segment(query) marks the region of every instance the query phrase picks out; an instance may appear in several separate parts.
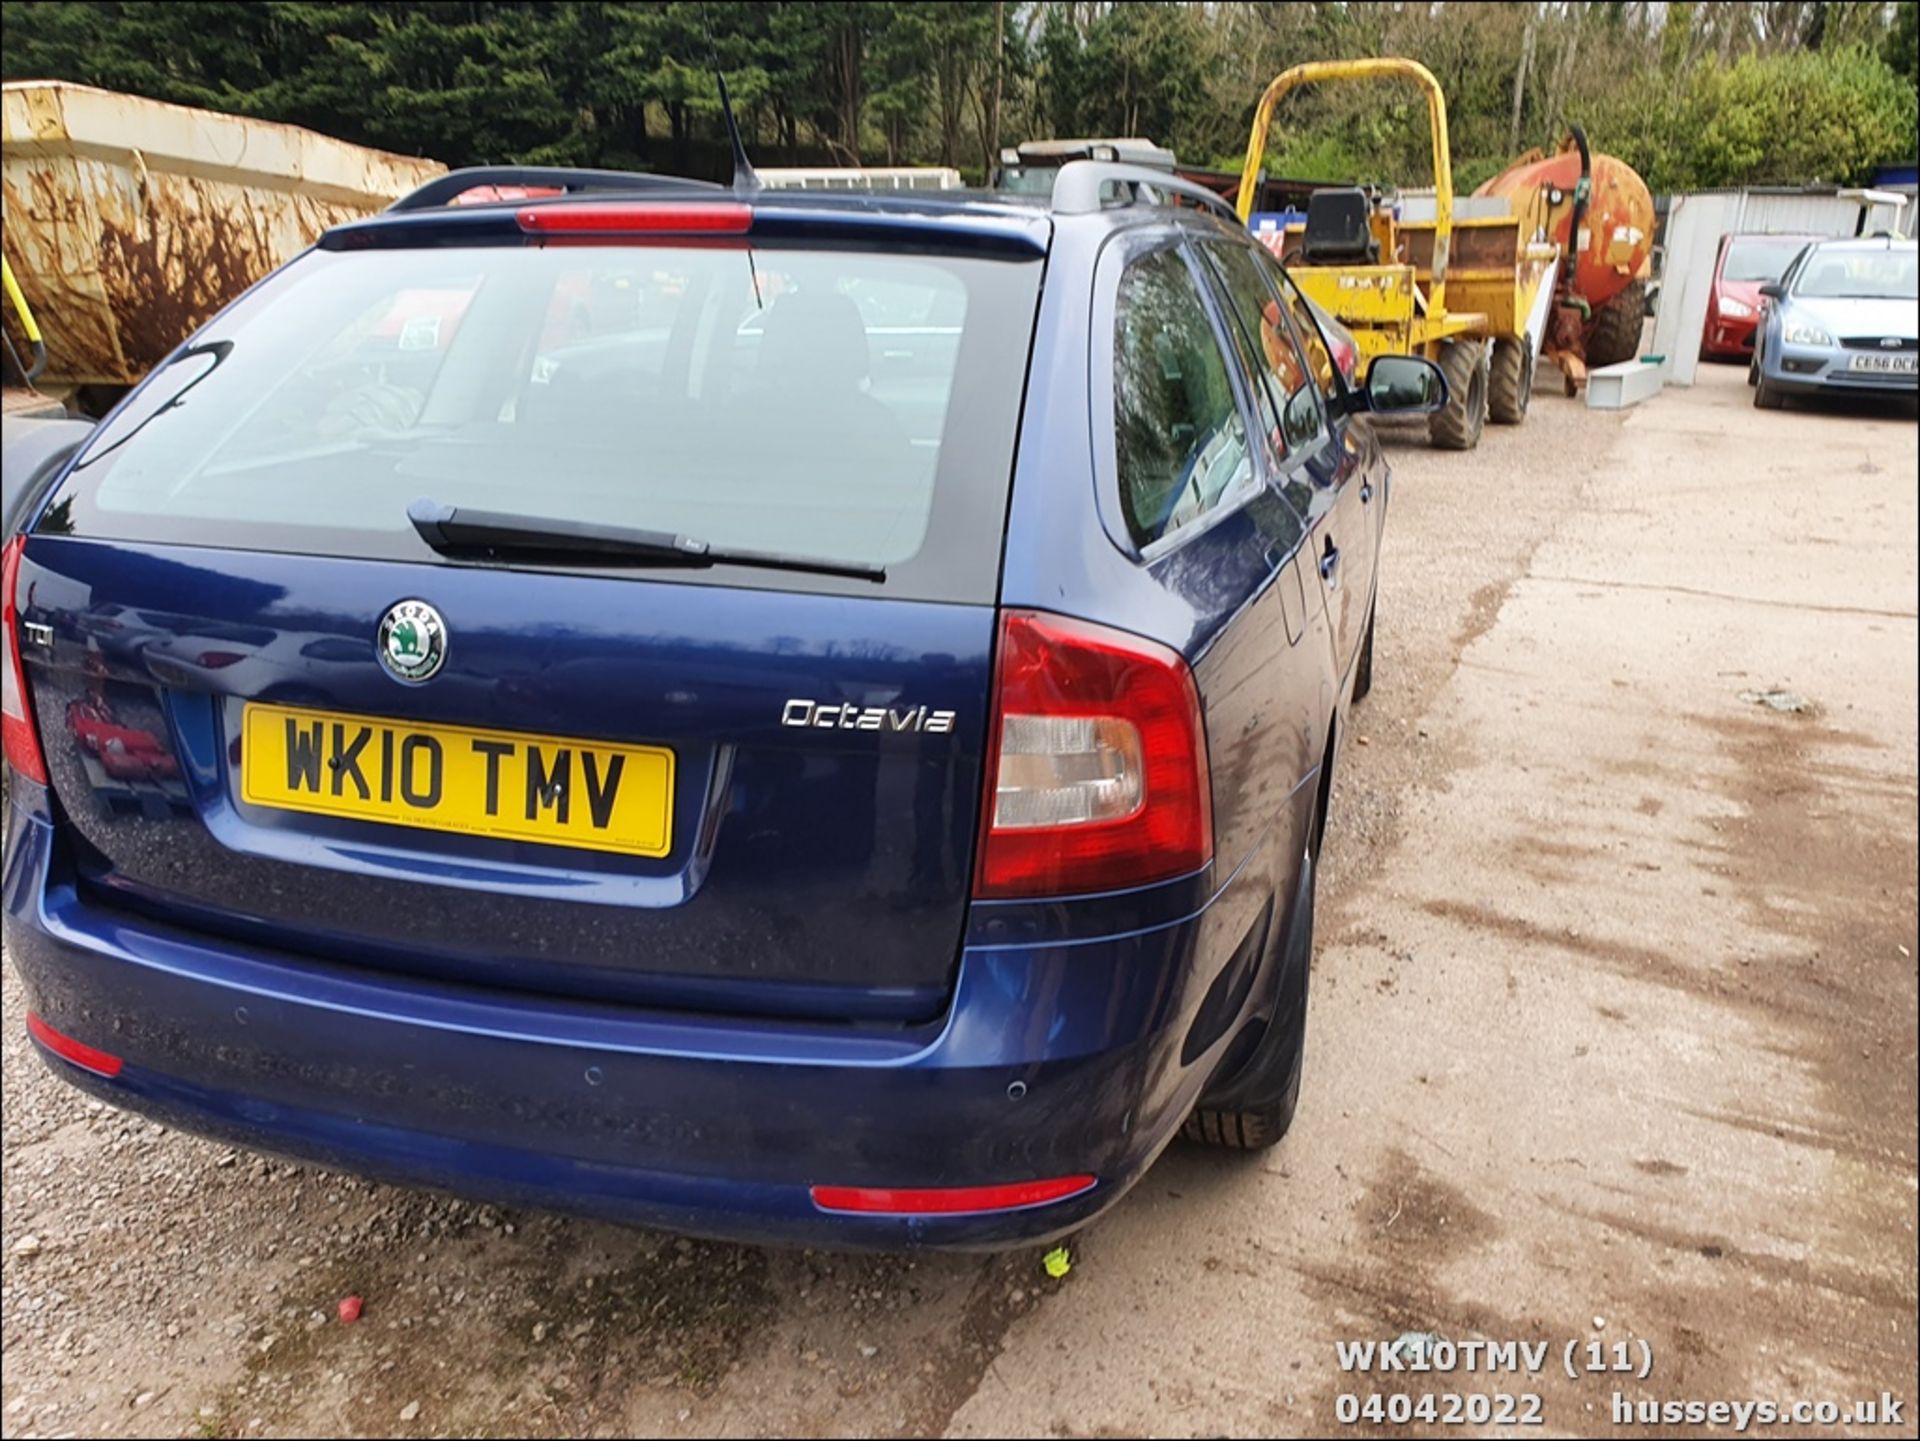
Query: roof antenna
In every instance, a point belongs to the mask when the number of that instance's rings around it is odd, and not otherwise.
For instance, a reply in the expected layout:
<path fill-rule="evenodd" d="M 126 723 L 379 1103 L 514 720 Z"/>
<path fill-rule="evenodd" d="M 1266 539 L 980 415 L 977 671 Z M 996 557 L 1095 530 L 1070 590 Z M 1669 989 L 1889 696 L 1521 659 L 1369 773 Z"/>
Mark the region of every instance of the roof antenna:
<path fill-rule="evenodd" d="M 744 195 L 751 195 L 764 187 L 748 158 L 731 103 L 712 28 L 709 7 L 702 7 L 700 15 L 701 24 L 709 49 L 709 56 L 717 86 L 719 103 L 723 114 L 731 147 L 733 163 L 732 190 Z"/>
<path fill-rule="evenodd" d="M 707 40 L 719 99 L 729 138 L 734 166 L 731 187 L 736 194 L 745 197 L 754 195 L 764 187 L 748 158 L 731 103 L 712 30 L 710 14 L 703 8 L 700 20 Z M 756 309 L 765 310 L 765 304 L 754 261 L 752 248 L 749 242 L 746 252 Z"/>
<path fill-rule="evenodd" d="M 732 189 L 743 194 L 751 194 L 763 189 L 763 184 L 748 158 L 730 100 L 724 76 L 716 63 L 715 76 L 720 104 L 725 121 L 733 157 Z"/>
<path fill-rule="evenodd" d="M 743 197 L 752 196 L 764 187 L 748 158 L 731 103 L 708 16 L 703 11 L 702 20 L 709 46 L 720 106 L 725 120 L 733 158 L 732 190 Z M 765 303 L 750 243 L 745 250 L 757 310 L 765 310 Z"/>

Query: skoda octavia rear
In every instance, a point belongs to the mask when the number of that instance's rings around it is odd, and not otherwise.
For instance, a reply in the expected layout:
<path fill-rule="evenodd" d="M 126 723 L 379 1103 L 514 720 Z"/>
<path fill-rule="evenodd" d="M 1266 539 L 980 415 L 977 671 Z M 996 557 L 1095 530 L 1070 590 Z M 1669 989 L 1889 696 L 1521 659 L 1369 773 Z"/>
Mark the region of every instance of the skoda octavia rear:
<path fill-rule="evenodd" d="M 1242 1075 L 1304 1001 L 1299 917 L 1310 915 L 1312 821 L 1348 666 L 1322 598 L 1309 513 L 1248 459 L 1247 337 L 1213 342 L 1214 408 L 1241 433 L 1237 450 L 1189 430 L 1190 472 L 1250 488 L 1214 519 L 1219 563 L 1175 575 L 1115 522 L 1087 436 L 1088 373 L 1114 365 L 1114 340 L 1042 274 L 1098 266 L 1111 221 L 1090 217 L 1079 240 L 1037 206 L 755 200 L 689 187 L 684 194 L 574 198 L 397 214 L 339 229 L 209 324 L 105 422 L 4 561 L 7 950 L 28 984 L 35 1042 L 73 1083 L 183 1127 L 384 1177 L 707 1233 L 865 1244 L 1000 1242 L 1063 1231 L 1118 1197 L 1223 1077 Z M 1267 606 L 1278 646 L 1320 645 L 1299 675 L 1224 627 L 1249 601 Z M 1191 315 L 1227 337 L 1229 284 L 1190 259 Z M 1351 647 L 1371 612 L 1371 573 L 1348 573 Z M 1213 674 L 1253 688 L 1212 697 Z"/>

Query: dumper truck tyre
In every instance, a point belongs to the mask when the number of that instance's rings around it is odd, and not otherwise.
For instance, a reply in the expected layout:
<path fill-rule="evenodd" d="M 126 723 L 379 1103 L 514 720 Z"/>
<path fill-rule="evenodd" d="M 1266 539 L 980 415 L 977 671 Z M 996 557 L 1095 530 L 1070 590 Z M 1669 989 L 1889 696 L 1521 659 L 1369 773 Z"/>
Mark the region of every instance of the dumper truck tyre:
<path fill-rule="evenodd" d="M 1429 422 L 1430 443 L 1438 449 L 1467 450 L 1477 446 L 1488 412 L 1488 382 L 1485 344 L 1476 340 L 1455 340 L 1443 343 L 1438 364 L 1447 382 L 1448 400 L 1445 407 L 1431 416 Z"/>
<path fill-rule="evenodd" d="M 1497 424 L 1518 425 L 1524 420 L 1529 406 L 1533 380 L 1533 357 L 1531 347 L 1526 338 L 1503 337 L 1494 341 L 1488 384 L 1488 415 Z"/>
<path fill-rule="evenodd" d="M 1599 309 L 1586 342 L 1586 359 L 1590 369 L 1632 360 L 1638 354 L 1644 319 L 1645 281 L 1635 280 Z"/>

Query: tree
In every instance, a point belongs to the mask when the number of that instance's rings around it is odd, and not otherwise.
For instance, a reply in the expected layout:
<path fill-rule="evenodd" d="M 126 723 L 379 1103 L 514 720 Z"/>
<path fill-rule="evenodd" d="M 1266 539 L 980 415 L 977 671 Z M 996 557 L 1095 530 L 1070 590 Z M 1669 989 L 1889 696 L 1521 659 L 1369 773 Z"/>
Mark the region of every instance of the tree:
<path fill-rule="evenodd" d="M 1539 25 L 1539 16 L 1535 6 L 1530 2 L 1526 7 L 1526 15 L 1521 52 L 1515 75 L 1508 145 L 1508 150 L 1517 152 L 1519 148 L 1526 85 L 1534 54 Z"/>
<path fill-rule="evenodd" d="M 459 164 L 512 160 L 645 167 L 718 177 L 728 172 L 713 71 L 722 67 L 750 146 L 793 163 L 928 162 L 985 169 L 1005 141 L 1067 134 L 1146 135 L 1194 162 L 1239 167 L 1256 97 L 1275 74 L 1302 59 L 1383 54 L 1417 57 L 1438 75 L 1447 96 L 1456 180 L 1463 188 L 1529 144 L 1556 145 L 1568 123 L 1639 168 L 1653 186 L 1865 178 L 1877 163 L 1912 158 L 1916 90 L 1916 0 L 1604 0 L 1600 3 L 1158 3 L 1147 0 L 706 0 L 340 0 L 169 0 L 0 0 L 5 76 L 63 78 L 167 100 L 304 125 L 341 138 Z M 1269 168 L 1302 177 L 1421 185 L 1430 179 L 1425 104 L 1407 87 L 1382 83 L 1317 87 L 1288 99 L 1274 119 Z"/>
<path fill-rule="evenodd" d="M 1920 91 L 1920 5 L 1914 0 L 1899 0 L 1895 7 L 1895 17 L 1885 40 L 1882 53 L 1885 63 L 1910 87 Z"/>

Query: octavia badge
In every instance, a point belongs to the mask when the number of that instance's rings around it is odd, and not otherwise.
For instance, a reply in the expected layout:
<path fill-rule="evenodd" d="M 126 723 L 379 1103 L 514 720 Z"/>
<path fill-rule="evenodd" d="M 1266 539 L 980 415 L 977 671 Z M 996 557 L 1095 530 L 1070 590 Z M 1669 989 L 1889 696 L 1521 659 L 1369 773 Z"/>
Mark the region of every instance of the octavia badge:
<path fill-rule="evenodd" d="M 395 679 L 407 683 L 419 683 L 428 680 L 440 670 L 446 657 L 447 635 L 442 617 L 433 607 L 420 600 L 406 600 L 396 604 L 385 613 L 379 625 L 376 649 L 381 664 Z"/>

